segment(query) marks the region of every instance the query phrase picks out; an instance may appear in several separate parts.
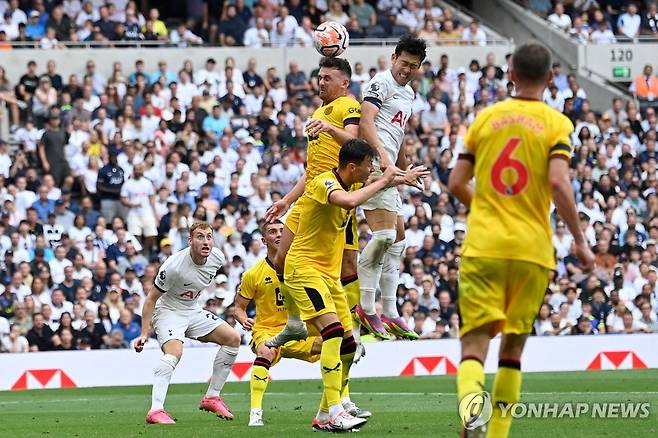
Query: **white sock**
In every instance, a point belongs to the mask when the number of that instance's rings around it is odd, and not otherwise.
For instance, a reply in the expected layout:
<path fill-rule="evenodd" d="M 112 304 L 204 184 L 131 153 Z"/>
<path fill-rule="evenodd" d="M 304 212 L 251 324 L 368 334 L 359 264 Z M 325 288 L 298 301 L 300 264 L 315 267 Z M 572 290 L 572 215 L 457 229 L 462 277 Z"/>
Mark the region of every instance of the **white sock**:
<path fill-rule="evenodd" d="M 316 415 L 317 420 L 321 422 L 325 422 L 329 420 L 330 418 L 330 417 L 328 412 L 324 412 L 320 410 L 319 410 Z"/>
<path fill-rule="evenodd" d="M 397 318 L 399 315 L 396 304 L 397 292 L 400 276 L 400 264 L 403 252 L 407 243 L 403 240 L 390 246 L 385 255 L 379 284 L 382 296 L 383 314 L 390 318 Z"/>
<path fill-rule="evenodd" d="M 361 327 L 360 323 L 356 321 L 353 318 L 353 323 L 352 334 L 354 338 L 356 343 L 358 344 L 361 342 L 360 337 L 360 327 Z"/>
<path fill-rule="evenodd" d="M 339 403 L 329 407 L 329 411 L 328 416 L 332 419 L 336 418 L 340 413 L 344 411 L 343 405 Z"/>
<path fill-rule="evenodd" d="M 351 403 L 351 398 L 349 397 L 344 397 L 342 398 L 341 399 L 341 404 L 343 405 Z"/>
<path fill-rule="evenodd" d="M 221 346 L 215 358 L 213 368 L 213 373 L 206 395 L 208 397 L 215 397 L 219 395 L 227 379 L 233 364 L 237 356 L 239 350 L 238 347 Z"/>
<path fill-rule="evenodd" d="M 168 354 L 164 354 L 161 358 L 154 372 L 154 380 L 152 392 L 152 400 L 151 411 L 156 410 L 164 409 L 164 404 L 168 389 L 169 384 L 174 370 L 179 360 L 174 355 Z"/>
<path fill-rule="evenodd" d="M 373 236 L 362 252 L 359 259 L 357 272 L 360 282 L 360 287 L 361 295 L 360 304 L 365 313 L 369 315 L 375 314 L 375 299 L 376 289 L 382 273 L 382 268 L 386 252 L 393 243 L 395 239 L 396 234 L 395 230 L 379 230 L 373 232 Z"/>

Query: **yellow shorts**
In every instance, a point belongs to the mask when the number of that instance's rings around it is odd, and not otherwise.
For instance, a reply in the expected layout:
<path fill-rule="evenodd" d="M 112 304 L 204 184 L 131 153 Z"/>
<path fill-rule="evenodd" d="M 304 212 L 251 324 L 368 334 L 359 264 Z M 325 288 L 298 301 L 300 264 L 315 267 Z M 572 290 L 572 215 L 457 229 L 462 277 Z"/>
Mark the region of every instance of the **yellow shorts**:
<path fill-rule="evenodd" d="M 349 222 L 346 227 L 345 236 L 345 250 L 352 250 L 359 251 L 358 236 L 358 222 L 356 216 L 356 208 L 350 211 Z M 286 219 L 285 225 L 293 234 L 297 233 L 300 218 L 303 207 L 303 197 L 300 197 L 296 202 Z"/>
<path fill-rule="evenodd" d="M 339 281 L 333 279 L 312 270 L 296 268 L 290 264 L 286 264 L 284 279 L 289 294 L 299 308 L 302 319 L 306 321 L 328 313 L 335 313 L 343 327 L 345 332 L 352 330 L 352 320 L 350 310 L 345 293 Z"/>
<path fill-rule="evenodd" d="M 527 334 L 531 332 L 533 322 L 542 303 L 548 282 L 549 269 L 534 263 L 517 260 L 476 257 L 461 257 L 459 285 L 459 308 L 462 320 L 461 335 L 489 323 L 493 323 L 490 335 L 494 336 L 500 332 L 514 334 Z"/>
<path fill-rule="evenodd" d="M 275 364 L 282 358 L 292 358 L 302 360 L 309 362 L 317 362 L 321 355 L 312 353 L 313 345 L 317 337 L 315 336 L 310 336 L 306 339 L 301 341 L 291 341 L 276 350 L 275 358 L 272 361 L 271 366 Z M 278 333 L 283 327 L 270 330 L 262 330 L 254 331 L 252 337 L 250 344 L 252 351 L 257 355 L 257 347 L 264 342 Z"/>

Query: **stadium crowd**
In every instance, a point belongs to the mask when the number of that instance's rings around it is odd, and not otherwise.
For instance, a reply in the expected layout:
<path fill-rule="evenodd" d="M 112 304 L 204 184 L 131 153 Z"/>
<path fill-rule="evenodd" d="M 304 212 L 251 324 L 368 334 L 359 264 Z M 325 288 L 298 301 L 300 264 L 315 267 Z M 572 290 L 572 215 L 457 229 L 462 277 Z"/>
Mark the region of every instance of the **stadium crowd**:
<path fill-rule="evenodd" d="M 12 49 L 10 42 L 22 43 L 16 47 L 64 48 L 66 43 L 112 44 L 117 47 L 130 43 L 145 42 L 175 45 L 181 47 L 204 44 L 227 46 L 268 47 L 281 47 L 285 46 L 312 47 L 312 30 L 327 19 L 346 25 L 352 39 L 394 37 L 417 32 L 431 44 L 460 44 L 487 45 L 487 37 L 476 19 L 464 24 L 456 16 L 452 8 L 438 8 L 433 0 L 416 1 L 412 0 L 366 0 L 257 1 L 185 1 L 185 18 L 168 20 L 162 18 L 158 8 L 152 8 L 143 14 L 133 0 L 92 1 L 66 0 L 57 2 L 8 0 L 0 2 L 0 50 Z"/>
<path fill-rule="evenodd" d="M 62 78 L 54 61 L 31 61 L 17 83 L 10 82 L 0 67 L 0 94 L 9 104 L 12 126 L 11 144 L 0 140 L 0 334 L 3 352 L 111 348 L 126 348 L 140 333 L 140 314 L 145 295 L 163 259 L 186 246 L 189 228 L 196 221 L 208 221 L 214 229 L 215 245 L 223 250 L 227 263 L 212 288 L 203 292 L 205 307 L 235 325 L 233 301 L 242 273 L 265 255 L 258 229 L 267 208 L 289 190 L 303 174 L 306 150 L 304 126 L 319 102 L 316 71 L 304 72 L 292 61 L 286 73 L 270 68 L 261 77 L 256 59 L 226 59 L 221 68 L 211 57 L 202 66 L 186 61 L 174 66 L 163 60 L 156 65 L 115 63 L 111 77 L 99 74 L 92 58 L 80 74 Z M 556 266 L 533 331 L 538 335 L 598 334 L 658 332 L 658 267 L 657 118 L 653 107 L 640 111 L 634 101 L 614 100 L 607 111 L 594 112 L 575 77 L 553 64 L 553 82 L 544 94 L 546 103 L 567 115 L 574 122 L 572 178 L 582 225 L 598 259 L 595 272 L 583 273 L 571 251 L 572 238 L 554 215 Z M 507 80 L 507 60 L 497 60 L 491 53 L 483 61 L 474 60 L 466 67 L 452 65 L 447 55 L 425 61 L 413 86 L 417 94 L 403 147 L 406 154 L 433 171 L 422 190 L 402 188 L 407 248 L 397 297 L 401 315 L 422 338 L 459 337 L 457 261 L 466 231 L 467 209 L 449 195 L 446 185 L 470 123 L 483 107 L 509 97 L 514 88 Z M 380 58 L 376 66 L 354 65 L 350 93 L 360 98 L 362 85 L 379 70 L 388 68 L 388 59 Z M 360 212 L 359 241 L 362 249 L 371 235 Z M 244 343 L 250 334 L 242 330 Z"/>
<path fill-rule="evenodd" d="M 618 42 L 630 42 L 642 38 L 658 38 L 658 4 L 655 0 L 639 1 L 617 0 L 574 0 L 562 1 L 540 0 L 516 0 L 522 5 L 529 8 L 546 19 L 554 27 L 566 33 L 574 40 L 581 44 L 612 44 Z"/>

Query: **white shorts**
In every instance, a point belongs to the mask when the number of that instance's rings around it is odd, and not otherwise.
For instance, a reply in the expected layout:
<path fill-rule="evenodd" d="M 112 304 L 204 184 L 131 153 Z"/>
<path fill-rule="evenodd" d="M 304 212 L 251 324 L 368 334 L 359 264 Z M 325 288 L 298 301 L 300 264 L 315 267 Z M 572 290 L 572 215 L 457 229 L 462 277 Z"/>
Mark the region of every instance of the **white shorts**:
<path fill-rule="evenodd" d="M 155 217 L 152 215 L 142 216 L 130 215 L 127 219 L 127 227 L 129 232 L 135 236 L 152 237 L 157 235 L 157 229 Z"/>
<path fill-rule="evenodd" d="M 188 313 L 159 308 L 155 310 L 153 318 L 153 325 L 158 341 L 162 347 L 169 340 L 175 339 L 184 342 L 185 337 L 195 339 L 207 335 L 220 325 L 225 324 L 225 321 L 213 314 L 204 310 Z"/>
<path fill-rule="evenodd" d="M 361 206 L 363 210 L 375 210 L 380 209 L 390 211 L 396 213 L 396 215 L 402 215 L 402 201 L 397 187 L 389 187 L 378 192 Z"/>

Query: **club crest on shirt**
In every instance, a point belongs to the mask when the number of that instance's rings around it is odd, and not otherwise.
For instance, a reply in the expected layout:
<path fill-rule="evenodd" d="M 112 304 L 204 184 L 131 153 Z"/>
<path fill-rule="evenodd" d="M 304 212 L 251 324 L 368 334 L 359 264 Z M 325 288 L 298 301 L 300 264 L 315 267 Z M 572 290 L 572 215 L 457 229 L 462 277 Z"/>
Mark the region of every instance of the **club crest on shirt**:
<path fill-rule="evenodd" d="M 370 91 L 374 93 L 378 91 L 379 91 L 379 87 L 376 83 L 372 83 L 369 88 L 369 92 Z"/>
<path fill-rule="evenodd" d="M 333 110 L 333 106 L 328 106 L 326 109 L 325 107 L 324 114 L 327 116 L 331 114 Z"/>

